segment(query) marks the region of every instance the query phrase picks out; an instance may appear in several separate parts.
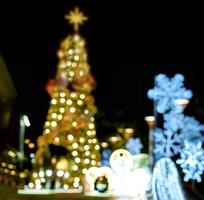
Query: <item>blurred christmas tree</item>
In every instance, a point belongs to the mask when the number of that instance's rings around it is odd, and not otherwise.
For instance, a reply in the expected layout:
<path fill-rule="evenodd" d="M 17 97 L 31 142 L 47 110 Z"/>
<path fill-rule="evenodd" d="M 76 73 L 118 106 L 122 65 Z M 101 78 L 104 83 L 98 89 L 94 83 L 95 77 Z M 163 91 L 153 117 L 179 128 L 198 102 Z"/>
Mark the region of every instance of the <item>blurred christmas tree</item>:
<path fill-rule="evenodd" d="M 57 71 L 55 79 L 49 80 L 47 86 L 47 91 L 51 96 L 50 107 L 48 111 L 47 120 L 44 125 L 43 135 L 38 138 L 38 149 L 36 153 L 36 159 L 34 167 L 35 171 L 32 175 L 29 187 L 41 188 L 45 187 L 62 188 L 66 189 L 71 188 L 82 188 L 83 184 L 83 175 L 89 167 L 100 165 L 100 146 L 96 137 L 94 113 L 96 113 L 96 108 L 94 104 L 94 98 L 90 94 L 94 86 L 94 80 L 90 72 L 90 68 L 87 59 L 87 53 L 84 40 L 78 33 L 80 24 L 87 20 L 87 17 L 77 8 L 64 17 L 74 26 L 74 33 L 69 35 L 63 40 L 57 53 L 59 60 Z M 65 153 L 60 157 L 53 156 L 50 152 L 50 145 L 60 146 L 66 148 L 68 155 Z"/>

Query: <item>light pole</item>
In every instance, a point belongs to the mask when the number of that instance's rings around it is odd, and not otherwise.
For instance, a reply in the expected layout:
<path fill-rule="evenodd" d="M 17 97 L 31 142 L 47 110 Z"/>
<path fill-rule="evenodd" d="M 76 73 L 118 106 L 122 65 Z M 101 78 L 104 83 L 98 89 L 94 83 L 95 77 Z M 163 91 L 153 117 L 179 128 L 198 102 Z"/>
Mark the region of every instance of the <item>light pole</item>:
<path fill-rule="evenodd" d="M 30 122 L 27 116 L 25 115 L 21 115 L 20 118 L 20 129 L 19 133 L 20 131 L 19 136 L 19 151 L 18 156 L 20 160 L 20 168 L 24 167 L 23 166 L 24 154 L 24 143 L 25 131 L 25 127 L 29 127 L 30 126 Z"/>
<path fill-rule="evenodd" d="M 152 168 L 154 163 L 153 150 L 153 144 L 154 146 L 153 141 L 154 143 L 153 138 L 153 131 L 155 124 L 155 117 L 153 116 L 147 116 L 146 115 L 145 120 L 149 128 L 148 144 L 148 151 L 150 158 L 149 160 L 150 164 L 151 169 Z"/>

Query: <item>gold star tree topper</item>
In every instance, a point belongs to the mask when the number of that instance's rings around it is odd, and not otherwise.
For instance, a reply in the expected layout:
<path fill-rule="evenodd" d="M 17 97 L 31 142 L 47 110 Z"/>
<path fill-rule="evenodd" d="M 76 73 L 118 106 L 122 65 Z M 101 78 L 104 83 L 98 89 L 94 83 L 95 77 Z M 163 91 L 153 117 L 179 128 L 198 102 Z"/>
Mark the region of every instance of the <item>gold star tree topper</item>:
<path fill-rule="evenodd" d="M 79 29 L 79 25 L 81 25 L 86 21 L 88 20 L 88 17 L 84 15 L 84 13 L 79 10 L 79 7 L 76 7 L 74 10 L 69 12 L 68 15 L 65 15 L 65 20 L 66 18 L 69 22 L 69 24 L 72 24 L 74 29 L 75 32 L 76 30 L 76 33 Z"/>

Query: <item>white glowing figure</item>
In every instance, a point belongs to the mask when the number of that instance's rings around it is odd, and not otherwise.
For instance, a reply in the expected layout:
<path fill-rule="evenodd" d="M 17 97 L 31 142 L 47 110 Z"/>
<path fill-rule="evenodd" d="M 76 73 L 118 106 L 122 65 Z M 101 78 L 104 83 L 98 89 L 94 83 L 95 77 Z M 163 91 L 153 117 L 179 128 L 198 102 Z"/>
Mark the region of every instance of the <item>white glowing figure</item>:
<path fill-rule="evenodd" d="M 170 130 L 163 130 L 159 128 L 156 128 L 153 133 L 154 143 L 154 148 L 153 150 L 155 154 L 157 159 L 163 157 L 171 157 L 177 154 L 181 151 L 181 147 L 180 142 L 181 144 L 181 138 L 179 134 L 173 132 L 169 129 Z"/>
<path fill-rule="evenodd" d="M 140 138 L 129 138 L 128 141 L 125 146 L 128 151 L 133 155 L 139 154 L 140 153 L 142 148 L 143 148 L 143 146 L 141 142 Z"/>
<path fill-rule="evenodd" d="M 156 76 L 155 81 L 155 86 L 154 88 L 149 90 L 148 93 L 148 97 L 156 102 L 156 109 L 158 113 L 164 113 L 169 110 L 173 110 L 178 112 L 180 111 L 181 112 L 183 110 L 179 108 L 175 102 L 178 99 L 191 99 L 192 95 L 192 94 L 191 90 L 186 90 L 183 83 L 184 79 L 183 75 L 179 74 L 176 74 L 173 78 L 169 78 L 164 74 L 160 74 Z"/>
<path fill-rule="evenodd" d="M 201 175 L 203 174 L 204 170 L 204 150 L 202 147 L 202 143 L 203 142 L 199 141 L 196 143 L 185 141 L 184 144 L 184 148 L 180 156 L 180 159 L 176 160 L 177 164 L 180 164 L 181 167 L 184 174 L 185 174 L 184 179 L 184 181 L 195 180 L 198 182 L 201 182 Z"/>
<path fill-rule="evenodd" d="M 173 161 L 169 158 L 163 158 L 159 160 L 158 160 L 153 170 L 152 183 L 152 189 L 153 199 L 156 200 L 184 200 L 186 199 L 181 185 L 180 180 L 176 166 Z"/>

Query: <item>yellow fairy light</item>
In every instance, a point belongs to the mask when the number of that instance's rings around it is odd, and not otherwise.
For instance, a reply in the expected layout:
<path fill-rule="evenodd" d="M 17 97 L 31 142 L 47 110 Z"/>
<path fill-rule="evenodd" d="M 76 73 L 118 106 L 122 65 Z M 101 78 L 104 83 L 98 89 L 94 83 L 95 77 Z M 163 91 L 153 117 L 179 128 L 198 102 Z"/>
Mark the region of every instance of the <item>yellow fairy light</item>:
<path fill-rule="evenodd" d="M 80 178 L 79 177 L 75 177 L 74 180 L 75 182 L 79 182 L 80 180 Z"/>
<path fill-rule="evenodd" d="M 91 136 L 92 135 L 92 131 L 88 130 L 87 133 L 88 136 Z"/>
<path fill-rule="evenodd" d="M 75 62 L 73 62 L 72 65 L 73 68 L 77 67 L 77 63 Z"/>
<path fill-rule="evenodd" d="M 63 117 L 60 113 L 57 118 L 59 119 L 57 120 L 61 120 Z"/>
<path fill-rule="evenodd" d="M 16 173 L 16 172 L 17 171 L 13 170 L 9 173 L 14 176 Z"/>
<path fill-rule="evenodd" d="M 56 99 L 52 99 L 51 102 L 53 105 L 56 105 L 57 101 Z"/>
<path fill-rule="evenodd" d="M 29 188 L 32 188 L 30 189 L 34 188 L 34 183 L 31 182 L 28 184 Z"/>
<path fill-rule="evenodd" d="M 95 125 L 92 123 L 90 123 L 89 126 L 90 129 L 94 129 Z"/>
<path fill-rule="evenodd" d="M 64 190 L 68 190 L 69 188 L 70 187 L 66 184 L 64 184 L 63 187 Z"/>
<path fill-rule="evenodd" d="M 94 160 L 92 160 L 91 163 L 92 166 L 95 166 L 96 165 L 96 161 Z"/>
<path fill-rule="evenodd" d="M 89 110 L 87 109 L 85 109 L 84 112 L 84 114 L 88 115 L 89 114 Z"/>
<path fill-rule="evenodd" d="M 85 174 L 87 173 L 87 169 L 85 168 L 83 168 L 82 173 Z"/>
<path fill-rule="evenodd" d="M 72 62 L 70 61 L 68 61 L 67 64 L 67 66 L 71 66 Z"/>
<path fill-rule="evenodd" d="M 70 110 L 71 113 L 73 113 L 77 110 L 76 109 L 75 107 L 71 107 Z"/>
<path fill-rule="evenodd" d="M 21 178 L 25 178 L 26 176 L 27 175 L 23 172 L 20 172 L 19 177 Z"/>
<path fill-rule="evenodd" d="M 69 24 L 72 24 L 74 29 L 75 32 L 76 30 L 76 33 L 79 29 L 79 25 L 81 25 L 86 21 L 88 20 L 88 17 L 85 16 L 83 12 L 80 11 L 78 7 L 74 7 L 76 8 L 72 11 L 70 11 L 68 15 L 65 15 L 65 20 L 66 18 L 69 22 Z"/>
<path fill-rule="evenodd" d="M 89 156 L 90 155 L 90 151 L 85 151 L 85 156 Z"/>
<path fill-rule="evenodd" d="M 84 148 L 84 150 L 89 150 L 89 145 L 85 145 Z"/>
<path fill-rule="evenodd" d="M 65 178 L 67 179 L 70 175 L 69 172 L 65 172 L 64 177 Z"/>
<path fill-rule="evenodd" d="M 78 99 L 77 104 L 81 106 L 83 103 L 83 101 L 82 100 L 79 100 Z"/>
<path fill-rule="evenodd" d="M 78 143 L 73 143 L 72 146 L 74 149 L 78 148 Z"/>
<path fill-rule="evenodd" d="M 79 74 L 80 76 L 84 76 L 84 71 L 82 70 L 80 70 Z"/>
<path fill-rule="evenodd" d="M 67 100 L 67 105 L 71 105 L 72 104 L 72 100 L 68 99 L 70 100 Z"/>
<path fill-rule="evenodd" d="M 73 123 L 72 121 L 72 126 L 75 127 L 77 126 L 77 122 L 75 120 Z"/>
<path fill-rule="evenodd" d="M 60 98 L 60 103 L 62 103 L 62 104 L 66 102 L 66 99 L 64 98 Z"/>
<path fill-rule="evenodd" d="M 29 145 L 28 143 L 28 147 L 31 149 L 32 149 L 36 146 L 35 145 L 34 143 L 30 143 Z"/>
<path fill-rule="evenodd" d="M 48 134 L 50 133 L 50 129 L 45 129 L 45 133 Z"/>
<path fill-rule="evenodd" d="M 78 157 L 76 157 L 75 160 L 76 163 L 80 163 L 81 159 Z"/>
<path fill-rule="evenodd" d="M 56 121 L 52 121 L 51 124 L 52 127 L 56 127 L 57 126 L 57 122 Z"/>
<path fill-rule="evenodd" d="M 72 154 L 73 156 L 77 156 L 78 154 L 78 152 L 77 151 L 73 151 Z"/>
<path fill-rule="evenodd" d="M 76 96 L 76 93 L 74 92 L 72 92 L 70 96 L 73 98 L 77 97 Z"/>
<path fill-rule="evenodd" d="M 69 49 L 68 52 L 70 55 L 74 53 L 74 50 L 73 49 Z"/>
<path fill-rule="evenodd" d="M 90 121 L 94 122 L 95 121 L 94 117 L 90 117 Z"/>
<path fill-rule="evenodd" d="M 92 143 L 92 139 L 88 139 L 88 143 L 91 144 Z"/>
<path fill-rule="evenodd" d="M 45 126 L 50 126 L 50 122 L 48 121 L 46 121 L 45 124 Z"/>
<path fill-rule="evenodd" d="M 101 146 L 104 148 L 108 147 L 108 143 L 107 142 L 103 142 L 102 141 Z"/>
<path fill-rule="evenodd" d="M 32 174 L 33 178 L 37 178 L 38 176 L 37 172 L 35 172 Z"/>
<path fill-rule="evenodd" d="M 54 118 L 57 118 L 57 114 L 56 113 L 52 113 L 51 117 L 52 115 L 52 118 L 56 119 Z"/>
<path fill-rule="evenodd" d="M 30 143 L 30 139 L 25 139 L 24 142 L 25 144 L 29 144 Z"/>
<path fill-rule="evenodd" d="M 90 162 L 90 161 L 87 157 L 85 160 L 84 158 L 84 163 L 87 164 L 91 163 Z"/>
<path fill-rule="evenodd" d="M 68 140 L 73 140 L 74 139 L 73 135 L 69 135 L 67 136 Z"/>
<path fill-rule="evenodd" d="M 59 109 L 60 113 L 64 113 L 65 112 L 65 108 L 62 107 Z"/>
<path fill-rule="evenodd" d="M 76 165 L 75 165 L 71 168 L 75 171 L 79 170 L 78 169 L 78 166 Z"/>
<path fill-rule="evenodd" d="M 92 130 L 91 133 L 93 136 L 96 135 L 96 131 L 94 130 Z"/>
<path fill-rule="evenodd" d="M 14 165 L 10 164 L 8 164 L 8 168 L 10 169 L 14 169 L 16 167 Z"/>
<path fill-rule="evenodd" d="M 40 179 L 36 179 L 35 182 L 36 185 L 42 184 L 41 183 Z"/>
<path fill-rule="evenodd" d="M 80 143 L 84 143 L 85 142 L 85 138 L 81 137 L 80 136 L 79 141 Z"/>
<path fill-rule="evenodd" d="M 60 97 L 65 97 L 66 96 L 65 92 L 60 92 Z"/>
<path fill-rule="evenodd" d="M 75 182 L 74 181 L 73 186 L 77 188 L 78 186 L 79 188 L 79 182 Z"/>
<path fill-rule="evenodd" d="M 54 141 L 55 139 L 55 142 L 59 143 L 60 142 L 60 138 L 59 137 L 55 137 Z"/>
<path fill-rule="evenodd" d="M 75 55 L 74 58 L 75 61 L 78 61 L 79 60 L 79 56 L 77 55 Z"/>
<path fill-rule="evenodd" d="M 94 159 L 96 158 L 96 155 L 95 154 L 91 154 L 91 158 Z"/>
<path fill-rule="evenodd" d="M 96 137 L 95 139 L 94 137 L 92 140 L 93 143 L 96 143 L 97 141 Z"/>
<path fill-rule="evenodd" d="M 83 99 L 85 99 L 85 95 L 84 94 L 80 94 L 80 98 Z"/>
<path fill-rule="evenodd" d="M 95 149 L 98 150 L 100 149 L 100 146 L 99 145 L 95 145 Z"/>
<path fill-rule="evenodd" d="M 75 74 L 74 71 L 70 71 L 69 74 L 72 78 Z"/>

